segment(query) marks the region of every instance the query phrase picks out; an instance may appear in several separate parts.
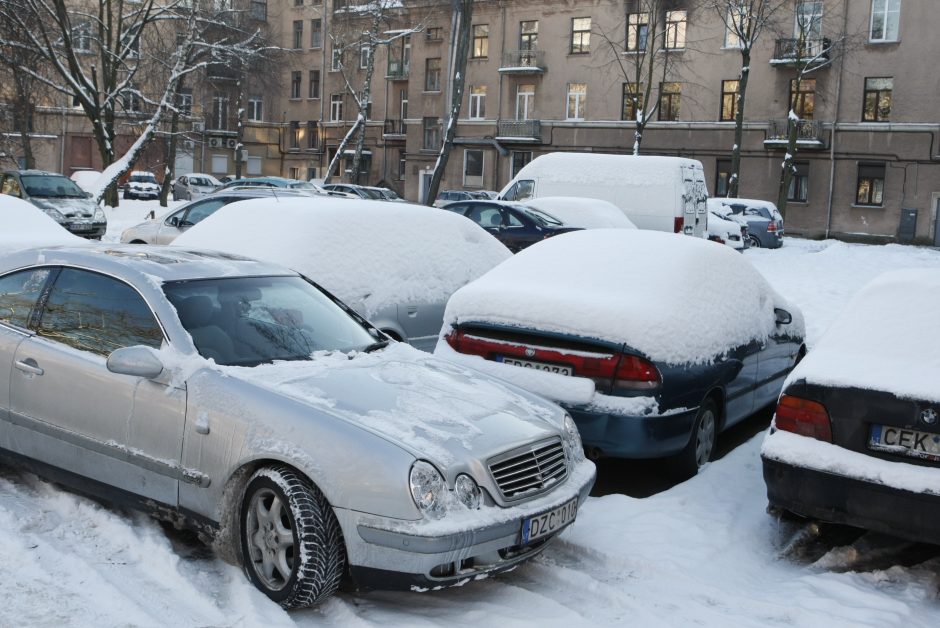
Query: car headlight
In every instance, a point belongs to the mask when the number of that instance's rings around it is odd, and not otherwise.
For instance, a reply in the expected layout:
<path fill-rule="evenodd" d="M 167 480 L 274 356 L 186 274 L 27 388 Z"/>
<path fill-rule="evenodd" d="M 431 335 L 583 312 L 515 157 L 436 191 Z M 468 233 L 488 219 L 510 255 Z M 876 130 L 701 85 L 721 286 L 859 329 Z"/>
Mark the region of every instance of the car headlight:
<path fill-rule="evenodd" d="M 435 467 L 426 461 L 418 460 L 412 466 L 409 479 L 411 492 L 416 505 L 422 513 L 436 519 L 442 518 L 445 513 L 444 499 L 446 492 L 445 480 Z"/>
<path fill-rule="evenodd" d="M 97 222 L 102 222 L 106 221 L 106 216 L 102 209 L 96 207 L 94 214 L 93 220 Z"/>
<path fill-rule="evenodd" d="M 459 502 L 471 510 L 476 510 L 481 506 L 482 500 L 482 493 L 480 487 L 469 475 L 461 474 L 457 476 L 455 484 L 455 494 Z"/>
<path fill-rule="evenodd" d="M 571 416 L 566 414 L 564 423 L 565 441 L 571 457 L 574 462 L 579 462 L 585 459 L 583 446 L 579 432 L 575 423 Z"/>

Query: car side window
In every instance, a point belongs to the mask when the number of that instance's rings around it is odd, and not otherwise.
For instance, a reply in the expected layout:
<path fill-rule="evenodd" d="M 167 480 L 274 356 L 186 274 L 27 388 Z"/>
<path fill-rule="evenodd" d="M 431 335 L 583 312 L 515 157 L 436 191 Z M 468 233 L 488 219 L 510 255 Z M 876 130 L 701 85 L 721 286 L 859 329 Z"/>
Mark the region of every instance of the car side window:
<path fill-rule="evenodd" d="M 483 205 L 477 205 L 472 207 L 468 217 L 475 222 L 485 228 L 496 228 L 501 226 L 503 221 L 502 216 L 499 209 L 495 207 Z"/>
<path fill-rule="evenodd" d="M 30 315 L 50 273 L 50 268 L 40 268 L 15 272 L 0 278 L 0 323 L 4 323 L 22 328 L 27 329 Z"/>
<path fill-rule="evenodd" d="M 467 205 L 463 203 L 452 203 L 445 206 L 444 209 L 453 212 L 457 213 L 461 215 L 465 215 L 467 209 Z"/>
<path fill-rule="evenodd" d="M 524 200 L 532 197 L 534 193 L 534 180 L 520 180 L 511 186 L 504 196 L 503 200 L 518 201 Z"/>
<path fill-rule="evenodd" d="M 58 276 L 45 304 L 37 331 L 38 335 L 67 345 L 80 350 L 106 356 L 116 349 L 137 345 L 159 348 L 163 340 L 163 334 L 152 311 L 140 295 L 127 284 L 113 278 L 83 270 L 64 268 Z"/>
<path fill-rule="evenodd" d="M 1 189 L 0 187 L 0 193 L 6 194 L 18 197 L 22 197 L 19 184 L 15 176 L 8 175 L 4 178 Z"/>
<path fill-rule="evenodd" d="M 525 227 L 524 223 L 511 211 L 507 210 L 504 210 L 504 224 L 506 224 L 510 227 Z"/>
<path fill-rule="evenodd" d="M 181 220 L 181 226 L 189 226 L 194 225 L 211 215 L 220 208 L 229 203 L 227 199 L 213 199 L 198 203 L 188 209 L 185 216 Z"/>

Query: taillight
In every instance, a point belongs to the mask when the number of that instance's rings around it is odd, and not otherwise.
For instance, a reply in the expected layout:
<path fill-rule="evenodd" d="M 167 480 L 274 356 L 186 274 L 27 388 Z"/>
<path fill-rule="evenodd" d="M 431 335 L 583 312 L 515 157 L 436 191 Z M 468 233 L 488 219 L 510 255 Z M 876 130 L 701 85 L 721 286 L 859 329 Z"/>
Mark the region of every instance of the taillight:
<path fill-rule="evenodd" d="M 684 217 L 680 216 L 674 217 L 674 233 L 678 233 L 682 232 L 684 224 Z"/>
<path fill-rule="evenodd" d="M 826 407 L 817 402 L 785 394 L 779 400 L 776 411 L 775 424 L 778 429 L 814 438 L 832 443 L 831 423 Z"/>
<path fill-rule="evenodd" d="M 725 242 L 720 236 L 713 234 L 708 235 L 708 240 L 714 242 L 721 244 L 725 244 Z"/>
<path fill-rule="evenodd" d="M 657 368 L 650 362 L 639 357 L 627 354 L 622 354 L 614 376 L 613 389 L 633 390 L 658 388 L 661 382 L 661 377 Z"/>
<path fill-rule="evenodd" d="M 457 330 L 452 330 L 451 332 L 445 335 L 445 340 L 455 351 L 460 352 L 460 336 L 463 336 L 462 332 L 458 332 Z"/>
<path fill-rule="evenodd" d="M 771 220 L 768 225 L 767 230 L 768 232 L 773 233 L 777 231 L 778 229 L 777 223 L 775 220 Z"/>

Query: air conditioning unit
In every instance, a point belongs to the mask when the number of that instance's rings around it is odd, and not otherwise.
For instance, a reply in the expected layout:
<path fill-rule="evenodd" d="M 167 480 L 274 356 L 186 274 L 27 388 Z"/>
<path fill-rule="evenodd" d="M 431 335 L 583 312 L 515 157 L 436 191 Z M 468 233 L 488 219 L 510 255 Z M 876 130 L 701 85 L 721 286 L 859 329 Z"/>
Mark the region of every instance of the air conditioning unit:
<path fill-rule="evenodd" d="M 211 137 L 213 138 L 209 138 L 209 144 L 210 148 L 217 148 L 221 146 L 222 140 L 219 138 Z"/>
<path fill-rule="evenodd" d="M 205 127 L 204 122 L 202 121 L 193 121 L 192 124 L 192 131 L 197 132 L 203 132 Z"/>
<path fill-rule="evenodd" d="M 235 149 L 238 144 L 238 140 L 233 138 L 228 140 L 227 139 L 226 144 L 228 148 Z"/>

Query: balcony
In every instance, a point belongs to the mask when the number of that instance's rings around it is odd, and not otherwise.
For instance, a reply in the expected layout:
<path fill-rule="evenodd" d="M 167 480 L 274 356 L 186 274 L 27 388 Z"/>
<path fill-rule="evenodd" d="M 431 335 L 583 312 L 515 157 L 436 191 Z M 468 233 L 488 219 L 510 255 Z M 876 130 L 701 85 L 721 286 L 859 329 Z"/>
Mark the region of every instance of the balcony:
<path fill-rule="evenodd" d="M 764 141 L 764 148 L 784 148 L 788 145 L 789 131 L 794 123 L 797 128 L 797 146 L 802 149 L 820 149 L 825 147 L 821 121 L 812 120 L 771 120 L 769 135 Z"/>
<path fill-rule="evenodd" d="M 540 120 L 499 120 L 497 123 L 497 139 L 507 141 L 516 141 L 537 142 L 541 142 L 541 135 Z"/>
<path fill-rule="evenodd" d="M 546 68 L 544 62 L 544 51 L 538 50 L 525 50 L 521 51 L 511 51 L 503 53 L 499 72 L 503 73 L 518 74 L 540 74 L 545 72 Z"/>
<path fill-rule="evenodd" d="M 383 138 L 392 140 L 397 139 L 404 140 L 407 133 L 406 125 L 404 120 L 396 119 L 384 119 Z"/>
<path fill-rule="evenodd" d="M 394 59 L 389 59 L 387 67 L 386 79 L 391 80 L 408 80 L 410 69 L 410 64 L 405 61 Z"/>
<path fill-rule="evenodd" d="M 831 40 L 827 38 L 804 39 L 790 38 L 776 39 L 774 53 L 770 61 L 770 65 L 788 67 L 803 64 L 809 67 L 823 67 L 828 65 L 830 58 Z"/>

